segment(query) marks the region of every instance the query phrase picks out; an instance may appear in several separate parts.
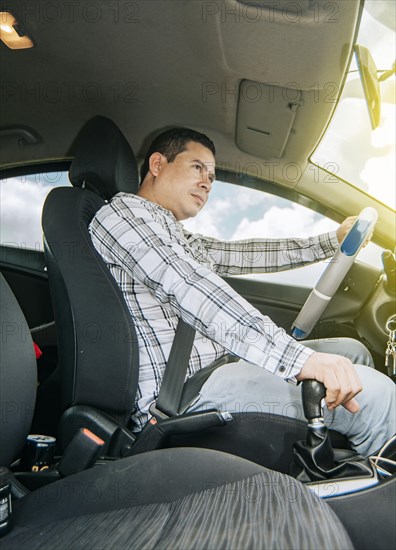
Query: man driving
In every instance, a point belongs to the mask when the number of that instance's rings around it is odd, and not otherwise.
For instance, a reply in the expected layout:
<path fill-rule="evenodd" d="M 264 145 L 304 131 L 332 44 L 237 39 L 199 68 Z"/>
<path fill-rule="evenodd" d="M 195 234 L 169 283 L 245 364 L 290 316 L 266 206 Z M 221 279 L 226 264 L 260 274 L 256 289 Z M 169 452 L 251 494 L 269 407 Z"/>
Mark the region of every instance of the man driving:
<path fill-rule="evenodd" d="M 336 231 L 305 239 L 255 239 L 234 242 L 222 241 L 189 233 L 180 222 L 197 214 L 207 202 L 215 176 L 215 146 L 206 135 L 184 128 L 174 128 L 159 135 L 151 144 L 142 167 L 142 182 L 137 195 L 119 193 L 97 213 L 90 226 L 93 242 L 122 290 L 136 328 L 139 345 L 140 368 L 136 408 L 132 415 L 138 432 L 149 419 L 149 406 L 157 397 L 178 323 L 180 317 L 197 331 L 188 366 L 188 378 L 230 353 L 239 360 L 219 367 L 210 374 L 187 411 L 198 411 L 210 408 L 240 412 L 253 402 L 261 411 L 301 418 L 301 397 L 296 382 L 314 378 L 326 386 L 326 420 L 348 437 L 354 449 L 365 456 L 375 453 L 395 432 L 395 389 L 392 381 L 373 368 L 368 368 L 372 359 L 361 343 L 348 339 L 325 342 L 297 342 L 233 290 L 221 277 L 229 275 L 258 273 L 302 266 L 331 257 L 355 220 L 348 217 Z"/>

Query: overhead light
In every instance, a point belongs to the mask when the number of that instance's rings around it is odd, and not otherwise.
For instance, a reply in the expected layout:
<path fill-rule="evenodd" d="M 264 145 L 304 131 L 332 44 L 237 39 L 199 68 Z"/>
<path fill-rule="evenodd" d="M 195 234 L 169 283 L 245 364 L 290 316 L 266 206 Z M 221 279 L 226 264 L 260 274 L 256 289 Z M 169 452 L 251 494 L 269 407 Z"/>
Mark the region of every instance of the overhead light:
<path fill-rule="evenodd" d="M 6 24 L 2 24 L 1 26 L 0 24 L 0 27 L 2 31 L 7 33 L 11 33 L 13 32 L 13 28 Z"/>
<path fill-rule="evenodd" d="M 35 45 L 28 35 L 23 27 L 17 20 L 14 15 L 9 12 L 0 12 L 0 39 L 9 49 L 26 49 L 31 48 Z"/>

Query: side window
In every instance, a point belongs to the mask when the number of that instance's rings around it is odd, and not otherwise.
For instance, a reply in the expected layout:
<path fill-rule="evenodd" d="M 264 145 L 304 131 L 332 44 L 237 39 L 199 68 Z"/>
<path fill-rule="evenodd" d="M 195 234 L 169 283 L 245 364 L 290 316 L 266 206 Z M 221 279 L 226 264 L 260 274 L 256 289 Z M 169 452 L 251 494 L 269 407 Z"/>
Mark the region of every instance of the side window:
<path fill-rule="evenodd" d="M 46 197 L 53 187 L 70 186 L 67 172 L 60 171 L 58 172 L 50 172 L 11 177 L 1 181 L 0 187 L 1 197 L 1 238 L 0 245 L 5 246 L 11 246 L 39 250 L 43 250 L 41 220 L 42 208 Z"/>
<path fill-rule="evenodd" d="M 213 186 L 209 200 L 204 209 L 194 218 L 183 222 L 187 230 L 223 240 L 236 240 L 256 238 L 309 237 L 337 229 L 338 224 L 332 220 L 312 210 L 286 199 L 261 191 L 224 182 L 216 181 Z M 305 287 L 313 287 L 329 262 L 324 261 L 306 267 L 275 273 L 244 276 L 252 279 Z M 381 248 L 371 243 L 359 254 L 359 259 L 376 266 L 381 267 Z"/>

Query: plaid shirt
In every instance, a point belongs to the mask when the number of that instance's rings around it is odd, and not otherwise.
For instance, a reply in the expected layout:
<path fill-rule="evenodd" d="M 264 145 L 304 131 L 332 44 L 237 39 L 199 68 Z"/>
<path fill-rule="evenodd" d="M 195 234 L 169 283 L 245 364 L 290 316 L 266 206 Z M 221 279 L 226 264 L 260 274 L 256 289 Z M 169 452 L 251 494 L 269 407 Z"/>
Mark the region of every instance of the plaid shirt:
<path fill-rule="evenodd" d="M 170 211 L 141 197 L 120 192 L 98 212 L 90 224 L 90 231 L 94 245 L 108 266 L 123 293 L 135 325 L 139 344 L 140 367 L 136 409 L 131 417 L 141 429 L 149 418 L 148 408 L 157 396 L 180 316 L 197 330 L 186 377 L 191 376 L 225 354 L 230 353 L 262 367 L 277 375 L 293 382 L 307 359 L 313 352 L 297 342 L 251 305 L 230 287 L 220 276 L 280 271 L 309 264 L 332 256 L 339 245 L 334 232 L 306 239 L 255 239 L 230 242 L 218 240 L 187 232 Z"/>

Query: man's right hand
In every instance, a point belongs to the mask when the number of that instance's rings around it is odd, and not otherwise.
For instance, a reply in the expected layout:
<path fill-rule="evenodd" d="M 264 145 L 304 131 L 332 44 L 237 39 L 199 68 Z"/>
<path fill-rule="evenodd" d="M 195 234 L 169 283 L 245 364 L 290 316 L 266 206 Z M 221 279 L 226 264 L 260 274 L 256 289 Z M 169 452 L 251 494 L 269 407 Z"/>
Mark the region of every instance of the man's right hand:
<path fill-rule="evenodd" d="M 297 377 L 298 381 L 309 379 L 314 379 L 323 383 L 326 389 L 326 395 L 325 399 L 328 410 L 333 410 L 340 404 L 352 413 L 358 412 L 360 408 L 354 396 L 362 390 L 362 386 L 359 378 L 350 360 L 342 356 L 319 352 L 315 352 L 307 360 Z"/>

